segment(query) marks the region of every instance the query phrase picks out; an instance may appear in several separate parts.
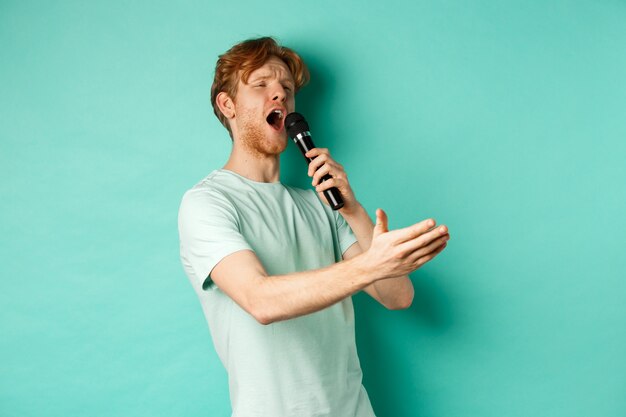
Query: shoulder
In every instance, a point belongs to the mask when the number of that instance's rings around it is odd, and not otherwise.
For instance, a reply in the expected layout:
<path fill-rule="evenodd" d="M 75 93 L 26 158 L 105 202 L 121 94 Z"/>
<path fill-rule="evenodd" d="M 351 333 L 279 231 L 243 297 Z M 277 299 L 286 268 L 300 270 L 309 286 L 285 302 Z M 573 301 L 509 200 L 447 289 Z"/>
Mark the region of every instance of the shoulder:
<path fill-rule="evenodd" d="M 180 215 L 189 214 L 199 211 L 206 212 L 211 210 L 211 208 L 230 211 L 233 205 L 227 193 L 228 185 L 218 170 L 212 172 L 189 189 L 182 195 L 179 211 Z"/>
<path fill-rule="evenodd" d="M 229 186 L 227 177 L 223 176 L 218 170 L 215 170 L 202 179 L 184 193 L 182 199 L 183 202 L 193 202 L 206 200 L 208 201 L 215 199 L 227 198 L 227 191 Z"/>

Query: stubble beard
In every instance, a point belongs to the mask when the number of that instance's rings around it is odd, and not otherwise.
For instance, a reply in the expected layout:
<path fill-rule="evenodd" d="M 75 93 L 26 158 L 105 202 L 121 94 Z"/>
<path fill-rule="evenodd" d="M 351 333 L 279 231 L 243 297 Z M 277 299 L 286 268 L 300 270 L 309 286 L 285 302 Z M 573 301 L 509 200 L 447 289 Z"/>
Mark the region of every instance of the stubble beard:
<path fill-rule="evenodd" d="M 242 143 L 248 152 L 258 158 L 265 158 L 269 156 L 277 156 L 285 150 L 287 143 L 286 138 L 279 140 L 266 136 L 264 132 L 266 122 L 263 120 L 261 124 L 256 120 L 254 115 L 249 112 L 242 113 L 242 120 L 240 137 Z"/>

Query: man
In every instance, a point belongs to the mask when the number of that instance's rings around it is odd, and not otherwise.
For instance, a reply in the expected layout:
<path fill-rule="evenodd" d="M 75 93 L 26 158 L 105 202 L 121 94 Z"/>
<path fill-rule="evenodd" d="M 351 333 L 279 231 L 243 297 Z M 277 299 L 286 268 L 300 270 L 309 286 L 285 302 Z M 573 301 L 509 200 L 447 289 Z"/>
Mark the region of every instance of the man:
<path fill-rule="evenodd" d="M 179 213 L 180 250 L 183 266 L 201 302 L 217 352 L 228 373 L 233 417 L 375 416 L 363 384 L 355 343 L 352 295 L 363 290 L 390 310 L 409 308 L 413 298 L 413 287 L 407 275 L 432 259 L 445 248 L 449 235 L 446 226 L 434 227 L 434 220 L 428 219 L 403 229 L 388 232 L 385 212 L 376 210 L 376 227 L 354 195 L 343 167 L 334 160 L 327 149 L 315 148 L 307 154 L 314 159 L 308 169 L 315 191 L 286 186 L 279 181 L 279 154 L 285 150 L 288 140 L 284 125 L 285 116 L 295 110 L 295 93 L 310 79 L 306 66 L 293 50 L 279 46 L 271 37 L 243 41 L 218 58 L 212 90 L 212 101 L 216 115 L 229 132 L 233 143 L 231 155 L 224 167 L 214 171 L 183 195 Z M 329 207 L 321 192 L 329 187 L 337 187 L 346 203 L 339 213 Z M 319 182 L 328 173 L 333 179 Z"/>

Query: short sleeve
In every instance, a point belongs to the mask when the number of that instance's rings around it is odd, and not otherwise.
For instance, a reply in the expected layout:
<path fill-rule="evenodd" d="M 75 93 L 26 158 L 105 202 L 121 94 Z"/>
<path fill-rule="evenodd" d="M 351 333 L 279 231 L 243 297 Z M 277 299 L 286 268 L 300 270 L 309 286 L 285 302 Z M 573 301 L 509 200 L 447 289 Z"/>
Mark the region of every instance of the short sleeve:
<path fill-rule="evenodd" d="M 337 234 L 339 241 L 341 252 L 343 255 L 347 249 L 354 244 L 357 240 L 352 230 L 341 214 L 337 211 L 333 210 L 333 214 L 335 218 L 337 230 Z"/>
<path fill-rule="evenodd" d="M 182 199 L 179 210 L 178 221 L 181 260 L 188 275 L 205 290 L 215 285 L 210 276 L 211 271 L 223 258 L 239 250 L 252 249 L 239 230 L 238 217 L 235 209 L 225 196 L 216 191 L 200 189 L 193 189 L 186 192 Z"/>

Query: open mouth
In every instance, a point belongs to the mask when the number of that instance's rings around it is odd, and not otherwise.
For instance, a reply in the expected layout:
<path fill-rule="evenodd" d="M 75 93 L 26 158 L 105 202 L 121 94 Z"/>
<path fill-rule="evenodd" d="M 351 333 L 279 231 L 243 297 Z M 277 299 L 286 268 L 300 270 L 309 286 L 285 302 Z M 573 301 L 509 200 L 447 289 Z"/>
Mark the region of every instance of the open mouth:
<path fill-rule="evenodd" d="M 273 128 L 278 131 L 279 131 L 283 128 L 284 120 L 285 115 L 283 110 L 281 109 L 275 109 L 270 112 L 270 113 L 266 118 L 267 123 Z"/>

